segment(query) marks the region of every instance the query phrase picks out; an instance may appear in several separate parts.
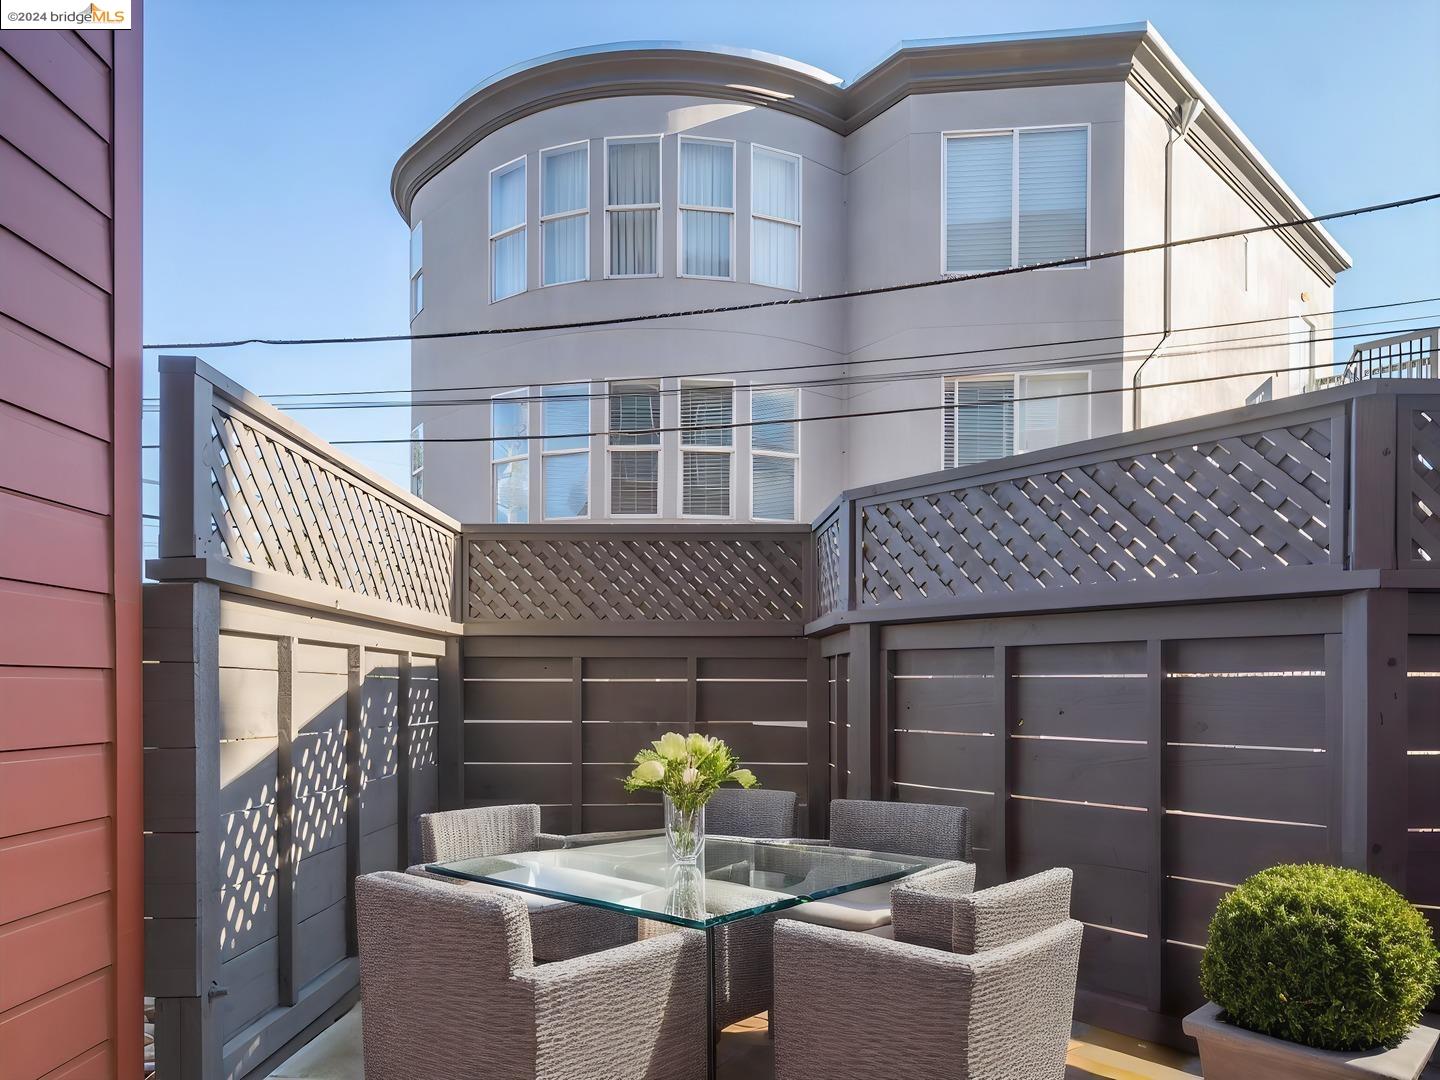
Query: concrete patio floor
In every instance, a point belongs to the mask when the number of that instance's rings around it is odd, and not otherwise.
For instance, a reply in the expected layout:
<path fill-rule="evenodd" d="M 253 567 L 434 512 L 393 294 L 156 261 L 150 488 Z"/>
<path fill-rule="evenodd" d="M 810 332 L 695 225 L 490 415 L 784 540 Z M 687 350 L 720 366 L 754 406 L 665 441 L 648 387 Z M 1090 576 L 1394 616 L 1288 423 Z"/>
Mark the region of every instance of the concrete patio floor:
<path fill-rule="evenodd" d="M 1200 1075 L 1198 1058 L 1100 1029 L 1076 1024 L 1068 1057 L 1067 1080 L 1186 1080 Z M 361 1044 L 361 1008 L 355 1007 L 270 1075 L 270 1080 L 364 1080 Z M 773 1064 L 765 1017 L 758 1016 L 728 1028 L 721 1042 L 721 1076 L 726 1080 L 773 1080 Z"/>

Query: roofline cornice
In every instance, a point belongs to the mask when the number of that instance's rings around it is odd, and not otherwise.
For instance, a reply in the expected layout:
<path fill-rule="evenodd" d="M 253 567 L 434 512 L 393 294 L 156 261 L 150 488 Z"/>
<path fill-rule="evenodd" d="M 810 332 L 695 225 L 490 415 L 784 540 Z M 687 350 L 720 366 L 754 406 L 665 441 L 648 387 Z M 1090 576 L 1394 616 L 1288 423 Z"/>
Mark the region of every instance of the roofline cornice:
<path fill-rule="evenodd" d="M 1168 121 L 1177 105 L 1194 96 L 1206 105 L 1187 138 L 1196 149 L 1264 219 L 1271 222 L 1313 216 L 1148 22 L 1077 30 L 901 43 L 875 66 L 847 85 L 820 69 L 768 53 L 678 42 L 628 42 L 560 53 L 498 73 L 470 92 L 398 159 L 391 176 L 391 198 L 408 224 L 414 196 L 424 184 L 485 137 L 524 117 L 564 104 L 626 96 L 697 96 L 777 109 L 847 136 L 912 94 L 1126 81 Z M 1350 256 L 1319 224 L 1284 230 L 1281 237 L 1328 281 L 1351 264 Z"/>

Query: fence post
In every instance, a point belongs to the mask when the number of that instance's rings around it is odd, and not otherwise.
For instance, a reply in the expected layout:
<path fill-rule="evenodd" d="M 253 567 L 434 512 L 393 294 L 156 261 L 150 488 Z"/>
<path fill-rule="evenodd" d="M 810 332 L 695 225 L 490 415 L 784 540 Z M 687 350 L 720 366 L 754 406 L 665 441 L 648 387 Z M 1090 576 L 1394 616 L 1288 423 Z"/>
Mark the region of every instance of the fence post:
<path fill-rule="evenodd" d="M 1350 569 L 1393 569 L 1396 565 L 1397 398 L 1393 393 L 1379 393 L 1354 398 L 1351 404 L 1351 466 L 1349 470 L 1349 491 L 1342 494 L 1350 506 Z M 1332 493 L 1332 504 L 1337 503 L 1340 493 Z M 1334 537 L 1331 543 L 1342 543 L 1346 538 Z"/>
<path fill-rule="evenodd" d="M 1408 851 L 1408 687 L 1408 591 L 1401 589 L 1373 589 L 1345 595 L 1342 608 L 1343 650 L 1342 668 L 1341 853 L 1343 864 L 1365 870 L 1405 892 Z"/>
<path fill-rule="evenodd" d="M 159 358 L 161 407 L 159 416 L 160 516 L 157 553 L 159 558 L 206 557 L 210 542 L 208 465 L 205 459 L 211 421 L 213 385 L 197 374 L 195 357 L 163 356 Z"/>
<path fill-rule="evenodd" d="M 880 759 L 876 751 L 883 721 L 880 696 L 884 689 L 880 668 L 879 629 L 875 624 L 859 623 L 849 627 L 850 643 L 848 666 L 848 705 L 849 735 L 847 749 L 847 762 L 850 774 L 846 797 L 853 799 L 885 798 L 887 793 L 879 790 L 874 770 Z"/>

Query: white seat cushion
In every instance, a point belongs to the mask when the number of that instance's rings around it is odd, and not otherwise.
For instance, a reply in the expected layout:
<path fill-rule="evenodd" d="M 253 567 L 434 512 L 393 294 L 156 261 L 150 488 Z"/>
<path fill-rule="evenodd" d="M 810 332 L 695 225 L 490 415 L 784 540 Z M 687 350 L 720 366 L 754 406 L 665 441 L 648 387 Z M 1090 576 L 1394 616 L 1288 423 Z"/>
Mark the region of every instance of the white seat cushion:
<path fill-rule="evenodd" d="M 887 882 L 800 905 L 780 912 L 781 917 L 858 932 L 866 932 L 891 923 L 890 894 L 891 884 Z"/>

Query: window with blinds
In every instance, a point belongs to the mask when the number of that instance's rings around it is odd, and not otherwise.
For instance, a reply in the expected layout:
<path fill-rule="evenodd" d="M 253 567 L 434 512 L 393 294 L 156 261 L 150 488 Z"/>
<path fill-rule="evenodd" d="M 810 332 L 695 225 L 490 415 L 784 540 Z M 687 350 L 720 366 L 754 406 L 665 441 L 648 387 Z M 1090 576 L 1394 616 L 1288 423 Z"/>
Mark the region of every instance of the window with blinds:
<path fill-rule="evenodd" d="M 943 467 L 953 468 L 1086 439 L 1091 435 L 1089 371 L 1063 371 L 971 377 L 953 376 L 945 378 L 943 420 Z"/>
<path fill-rule="evenodd" d="M 795 422 L 799 415 L 799 391 L 795 388 L 769 388 L 751 390 L 751 420 L 752 518 L 767 520 L 794 521 L 798 515 L 799 424 Z"/>
<path fill-rule="evenodd" d="M 541 500 L 544 519 L 570 519 L 587 517 L 589 513 L 589 421 L 590 401 L 588 384 L 579 383 L 556 386 L 545 386 L 542 390 Z"/>
<path fill-rule="evenodd" d="M 541 256 L 542 284 L 547 286 L 585 280 L 589 277 L 588 220 L 589 192 L 589 143 L 578 143 L 541 151 Z"/>
<path fill-rule="evenodd" d="M 1006 456 L 1014 451 L 1014 411 L 1015 381 L 1012 375 L 987 378 L 946 377 L 944 383 L 943 436 L 943 468 L 953 468 Z"/>
<path fill-rule="evenodd" d="M 609 511 L 612 516 L 656 516 L 659 512 L 660 444 L 660 385 L 658 380 L 613 381 L 608 386 L 608 423 Z"/>
<path fill-rule="evenodd" d="M 607 277 L 659 276 L 659 243 L 661 188 L 660 136 L 628 138 L 606 138 L 606 157 Z"/>
<path fill-rule="evenodd" d="M 752 146 L 751 279 L 753 283 L 797 291 L 800 287 L 801 191 L 801 158 L 797 155 L 758 146 Z"/>
<path fill-rule="evenodd" d="M 412 322 L 424 306 L 423 277 L 423 222 L 417 222 L 411 231 L 410 240 L 410 295 L 411 307 L 410 314 Z"/>
<path fill-rule="evenodd" d="M 944 246 L 943 268 L 946 273 L 967 274 L 1086 256 L 1088 245 L 1089 128 L 1081 126 L 945 135 L 943 192 Z"/>
<path fill-rule="evenodd" d="M 712 517 L 730 517 L 732 513 L 731 497 L 734 438 L 734 387 L 730 384 L 682 381 L 680 390 L 681 510 L 683 516 Z"/>
<path fill-rule="evenodd" d="M 732 261 L 734 214 L 734 142 L 681 136 L 679 144 L 680 174 L 678 207 L 680 230 L 680 274 L 684 276 L 729 279 L 733 278 Z"/>
<path fill-rule="evenodd" d="M 492 398 L 492 439 L 491 444 L 492 470 L 492 513 L 495 523 L 524 523 L 528 521 L 529 490 L 529 428 L 527 390 L 523 388 Z"/>
<path fill-rule="evenodd" d="M 521 157 L 490 172 L 490 230 L 491 298 L 494 302 L 525 291 L 527 280 L 526 234 L 526 159 Z"/>

